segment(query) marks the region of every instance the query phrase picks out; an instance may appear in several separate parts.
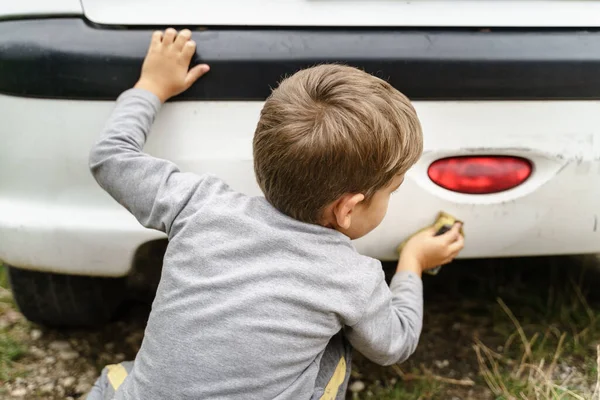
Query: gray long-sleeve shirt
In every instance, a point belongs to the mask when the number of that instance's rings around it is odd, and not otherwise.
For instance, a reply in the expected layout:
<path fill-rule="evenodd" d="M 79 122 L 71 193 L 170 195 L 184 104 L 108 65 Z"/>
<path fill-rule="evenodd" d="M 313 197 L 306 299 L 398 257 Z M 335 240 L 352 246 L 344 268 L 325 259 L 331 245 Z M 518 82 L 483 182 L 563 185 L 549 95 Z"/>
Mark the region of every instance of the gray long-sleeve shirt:
<path fill-rule="evenodd" d="M 90 168 L 100 186 L 132 213 L 143 226 L 165 232 L 169 239 L 160 283 L 134 369 L 117 394 L 117 399 L 309 399 L 312 394 L 321 355 L 331 337 L 341 329 L 355 348 L 377 364 L 388 364 L 403 361 L 415 351 L 421 331 L 423 307 L 421 279 L 413 273 L 397 273 L 388 287 L 379 261 L 358 254 L 348 237 L 332 229 L 297 221 L 279 212 L 262 197 L 250 197 L 234 191 L 216 177 L 182 172 L 171 162 L 141 153 L 161 103 L 153 94 L 139 89 L 131 89 L 121 95 L 100 139 L 90 153 Z"/>

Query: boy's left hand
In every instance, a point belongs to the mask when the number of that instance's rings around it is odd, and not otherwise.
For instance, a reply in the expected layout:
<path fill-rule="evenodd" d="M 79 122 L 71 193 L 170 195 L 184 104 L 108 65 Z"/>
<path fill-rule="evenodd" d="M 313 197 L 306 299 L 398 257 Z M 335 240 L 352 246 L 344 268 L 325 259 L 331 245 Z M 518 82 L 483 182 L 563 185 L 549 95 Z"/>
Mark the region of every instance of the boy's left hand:
<path fill-rule="evenodd" d="M 205 64 L 198 65 L 189 70 L 190 62 L 196 50 L 196 43 L 191 40 L 191 31 L 186 29 L 178 33 L 175 29 L 169 28 L 165 32 L 157 31 L 153 33 L 150 46 L 142 67 L 141 77 L 134 87 L 147 90 L 156 95 L 162 102 L 187 90 L 196 80 L 209 71 L 209 66 Z"/>

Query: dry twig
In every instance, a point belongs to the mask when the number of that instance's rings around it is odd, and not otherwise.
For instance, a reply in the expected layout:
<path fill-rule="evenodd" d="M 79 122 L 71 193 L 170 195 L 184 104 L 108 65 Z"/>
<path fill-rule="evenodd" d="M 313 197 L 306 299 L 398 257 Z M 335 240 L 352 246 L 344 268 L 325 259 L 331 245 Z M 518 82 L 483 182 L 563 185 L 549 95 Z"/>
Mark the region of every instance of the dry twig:
<path fill-rule="evenodd" d="M 433 380 L 444 383 L 453 385 L 464 386 L 474 386 L 475 382 L 468 378 L 459 380 L 455 379 L 447 378 L 442 376 L 436 375 L 430 372 L 423 375 L 408 373 L 403 372 L 401 368 L 397 365 L 392 365 L 392 367 L 397 374 L 405 381 L 418 380 Z"/>

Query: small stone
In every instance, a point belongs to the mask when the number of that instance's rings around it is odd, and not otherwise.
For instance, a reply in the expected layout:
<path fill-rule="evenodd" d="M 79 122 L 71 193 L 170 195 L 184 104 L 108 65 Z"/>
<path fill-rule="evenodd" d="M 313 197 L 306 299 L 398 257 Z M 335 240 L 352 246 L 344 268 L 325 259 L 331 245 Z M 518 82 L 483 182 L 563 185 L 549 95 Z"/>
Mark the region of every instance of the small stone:
<path fill-rule="evenodd" d="M 76 400 L 74 398 L 69 396 L 68 398 L 67 396 L 65 400 Z"/>
<path fill-rule="evenodd" d="M 75 351 L 71 350 L 67 351 L 61 351 L 58 355 L 59 358 L 64 361 L 68 361 L 73 360 L 79 357 L 79 353 Z"/>
<path fill-rule="evenodd" d="M 61 381 L 61 385 L 66 388 L 70 388 L 71 387 L 75 384 L 76 380 L 74 377 L 70 376 L 70 377 L 65 378 Z"/>
<path fill-rule="evenodd" d="M 11 396 L 14 397 L 23 397 L 27 395 L 27 390 L 24 388 L 17 388 L 11 392 Z"/>
<path fill-rule="evenodd" d="M 15 380 L 15 384 L 18 385 L 22 385 L 26 382 L 25 381 L 22 377 L 17 377 Z"/>
<path fill-rule="evenodd" d="M 460 330 L 461 326 L 462 325 L 458 322 L 455 322 L 452 326 L 451 330 L 456 331 Z"/>
<path fill-rule="evenodd" d="M 56 363 L 56 358 L 52 356 L 49 356 L 45 358 L 44 361 L 45 364 L 52 364 Z"/>
<path fill-rule="evenodd" d="M 41 367 L 39 371 L 41 375 L 46 375 L 48 372 L 48 368 L 44 367 Z"/>
<path fill-rule="evenodd" d="M 502 352 L 504 349 L 504 347 L 500 345 L 501 346 L 497 346 L 497 350 L 498 352 Z"/>
<path fill-rule="evenodd" d="M 7 322 L 9 326 L 13 325 L 19 321 L 23 318 L 21 314 L 19 312 L 12 310 L 8 310 L 4 311 L 2 315 L 2 319 Z"/>
<path fill-rule="evenodd" d="M 391 385 L 395 385 L 397 383 L 397 379 L 395 378 L 391 378 L 389 382 Z"/>
<path fill-rule="evenodd" d="M 52 382 L 54 382 L 54 379 L 51 377 L 40 377 L 39 383 L 38 386 Z"/>
<path fill-rule="evenodd" d="M 125 341 L 135 350 L 139 350 L 140 344 L 143 338 L 143 333 L 141 332 L 134 332 L 132 333 L 126 337 Z"/>
<path fill-rule="evenodd" d="M 81 394 L 86 393 L 91 389 L 92 385 L 86 382 L 81 382 L 76 386 L 75 391 L 79 394 Z"/>
<path fill-rule="evenodd" d="M 441 369 L 445 368 L 449 366 L 449 361 L 447 360 L 439 361 L 441 360 L 436 360 L 435 359 L 434 364 L 437 368 Z"/>
<path fill-rule="evenodd" d="M 35 341 L 39 340 L 42 336 L 42 331 L 38 329 L 32 329 L 30 333 L 30 335 L 31 339 Z"/>
<path fill-rule="evenodd" d="M 29 353 L 36 358 L 41 359 L 43 359 L 45 356 L 46 358 L 46 352 L 43 350 L 35 346 L 31 346 L 29 350 Z"/>
<path fill-rule="evenodd" d="M 65 341 L 54 341 L 49 344 L 49 348 L 56 351 L 66 351 L 71 350 L 71 346 L 69 342 Z"/>
<path fill-rule="evenodd" d="M 95 381 L 97 376 L 98 375 L 96 370 L 94 368 L 90 368 L 82 375 L 86 378 L 90 380 Z"/>
<path fill-rule="evenodd" d="M 114 358 L 116 362 L 120 362 L 124 361 L 126 357 L 125 354 L 121 353 L 119 353 L 115 355 Z"/>
<path fill-rule="evenodd" d="M 55 385 L 53 382 L 51 382 L 41 386 L 39 389 L 41 393 L 45 393 L 46 394 L 50 393 L 54 391 Z"/>
<path fill-rule="evenodd" d="M 360 381 L 355 381 L 350 385 L 349 390 L 354 393 L 358 393 L 363 391 L 365 389 L 365 385 L 364 382 Z"/>
<path fill-rule="evenodd" d="M 104 347 L 105 347 L 106 350 L 110 352 L 110 351 L 114 350 L 115 346 L 115 344 L 111 342 L 107 343 L 106 343 Z"/>

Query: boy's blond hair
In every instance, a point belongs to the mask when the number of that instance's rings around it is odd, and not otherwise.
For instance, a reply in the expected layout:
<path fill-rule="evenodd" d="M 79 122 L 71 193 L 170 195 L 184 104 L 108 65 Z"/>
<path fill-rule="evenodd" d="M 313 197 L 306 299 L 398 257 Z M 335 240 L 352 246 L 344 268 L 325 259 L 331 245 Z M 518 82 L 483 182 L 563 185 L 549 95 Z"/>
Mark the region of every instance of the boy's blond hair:
<path fill-rule="evenodd" d="M 409 100 L 387 82 L 355 68 L 339 65 L 322 65 L 300 71 L 283 81 L 267 100 L 263 108 L 253 141 L 254 167 L 258 183 L 268 201 L 280 211 L 298 220 L 310 223 L 320 223 L 324 207 L 347 193 L 362 193 L 369 199 L 378 190 L 388 185 L 394 176 L 405 173 L 421 156 L 423 145 L 421 126 L 415 111 Z"/>

